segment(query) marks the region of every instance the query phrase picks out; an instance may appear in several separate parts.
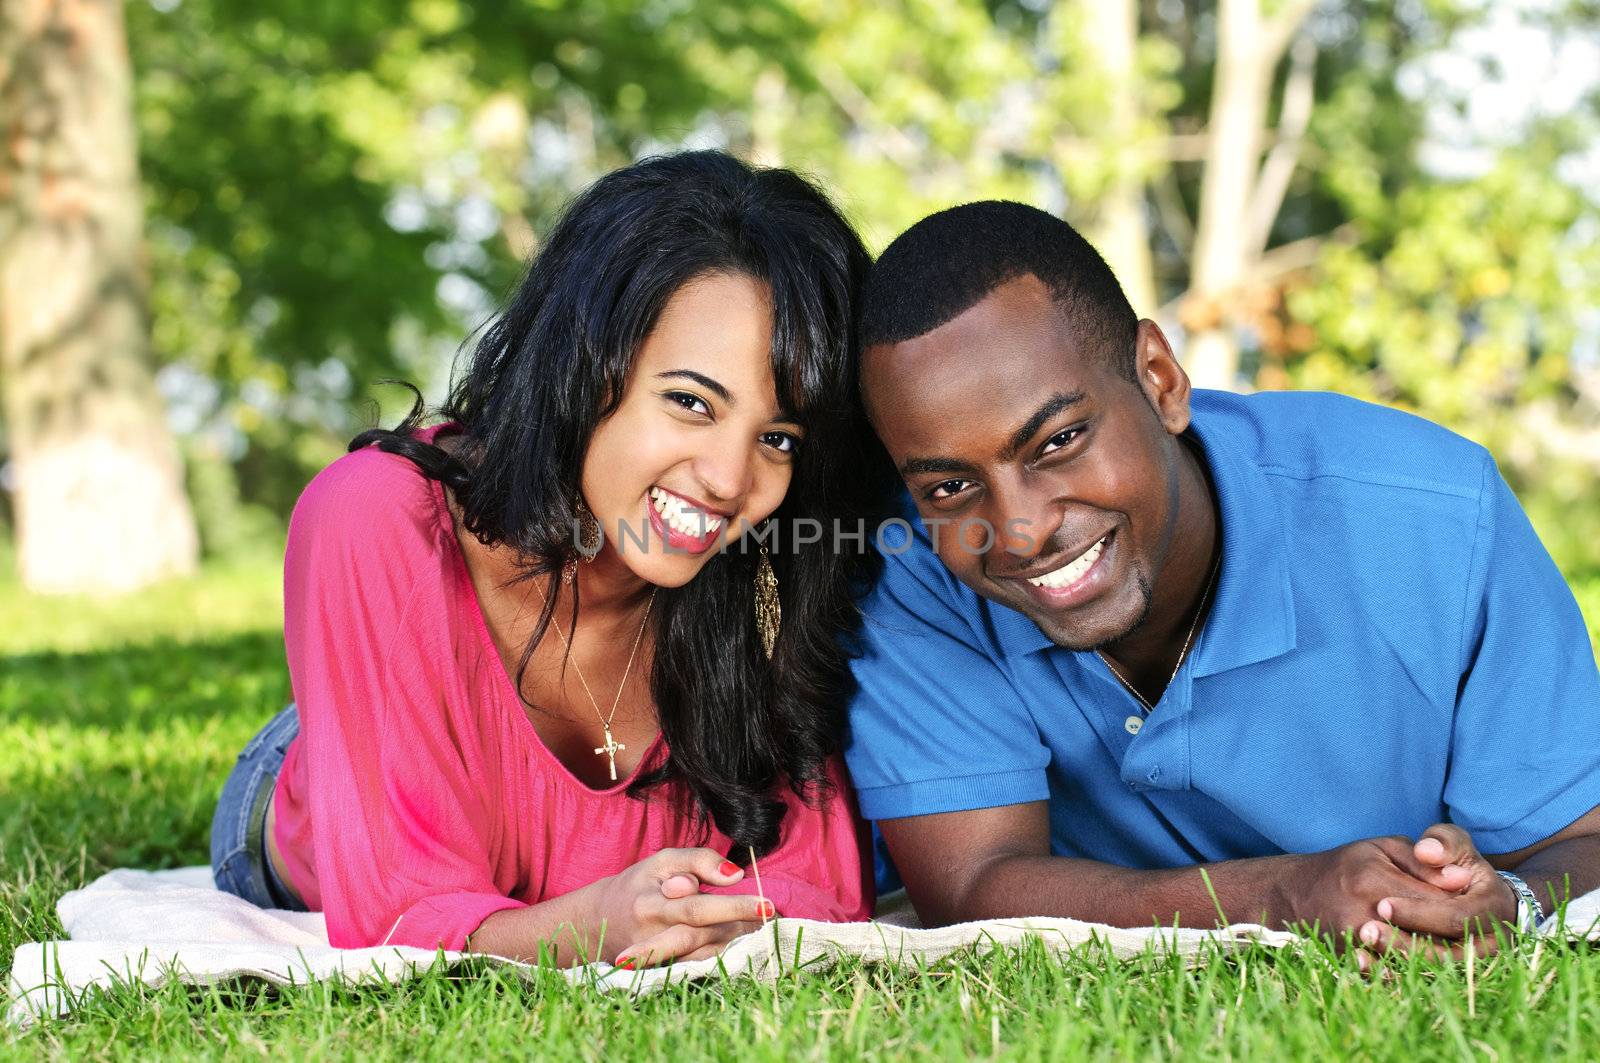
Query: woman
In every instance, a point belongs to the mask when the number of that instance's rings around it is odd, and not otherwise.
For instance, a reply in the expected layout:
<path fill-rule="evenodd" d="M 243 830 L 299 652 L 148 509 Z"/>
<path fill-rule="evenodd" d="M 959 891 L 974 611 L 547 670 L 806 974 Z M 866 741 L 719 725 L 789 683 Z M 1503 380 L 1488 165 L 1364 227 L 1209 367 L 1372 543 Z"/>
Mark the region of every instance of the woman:
<path fill-rule="evenodd" d="M 291 521 L 285 565 L 285 641 L 296 704 L 250 743 L 224 790 L 212 832 L 218 886 L 261 905 L 324 910 L 332 944 L 353 947 L 389 943 L 627 965 L 706 957 L 773 914 L 835 920 L 866 918 L 873 900 L 856 818 L 835 749 L 849 677 L 840 639 L 856 622 L 852 595 L 870 575 L 870 554 L 791 532 L 797 522 L 854 519 L 885 485 L 855 399 L 852 297 L 869 259 L 851 229 L 818 191 L 787 170 L 753 170 L 719 152 L 651 158 L 603 178 L 570 206 L 443 407 L 446 424 L 419 430 L 421 403 L 395 431 L 367 431 L 305 490 Z"/>

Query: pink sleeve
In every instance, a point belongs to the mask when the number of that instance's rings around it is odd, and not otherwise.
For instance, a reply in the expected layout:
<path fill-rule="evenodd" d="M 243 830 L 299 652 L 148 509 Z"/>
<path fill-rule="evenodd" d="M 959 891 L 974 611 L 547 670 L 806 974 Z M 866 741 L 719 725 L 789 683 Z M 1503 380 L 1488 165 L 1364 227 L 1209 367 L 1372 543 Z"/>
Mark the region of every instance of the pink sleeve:
<path fill-rule="evenodd" d="M 331 944 L 342 947 L 398 944 L 459 950 L 484 918 L 498 910 L 525 906 L 495 888 L 489 851 L 492 823 L 473 779 L 484 777 L 460 731 L 471 722 L 453 718 L 445 696 L 455 665 L 443 599 L 443 528 L 431 484 L 404 458 L 368 449 L 342 458 L 317 477 L 302 495 L 291 520 L 285 562 L 285 634 L 288 664 L 299 713 L 316 882 Z"/>
<path fill-rule="evenodd" d="M 867 830 L 856 809 L 854 796 L 839 756 L 829 759 L 827 775 L 833 786 L 820 808 L 812 808 L 786 788 L 782 796 L 789 809 L 783 820 L 779 847 L 758 861 L 762 890 L 781 916 L 832 922 L 856 922 L 871 918 L 875 897 Z M 747 872 L 746 877 L 733 886 L 706 892 L 756 894 L 756 876 Z M 747 866 L 749 853 L 730 853 L 734 861 Z"/>

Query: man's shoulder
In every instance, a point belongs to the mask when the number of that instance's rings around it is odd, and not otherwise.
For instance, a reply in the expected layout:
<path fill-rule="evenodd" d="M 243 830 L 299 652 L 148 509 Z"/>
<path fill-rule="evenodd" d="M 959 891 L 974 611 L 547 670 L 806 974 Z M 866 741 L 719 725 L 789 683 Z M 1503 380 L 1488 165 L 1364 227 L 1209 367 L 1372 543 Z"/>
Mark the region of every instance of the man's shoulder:
<path fill-rule="evenodd" d="M 1196 390 L 1193 403 L 1195 426 L 1203 438 L 1223 439 L 1270 476 L 1298 481 L 1334 480 L 1381 489 L 1398 489 L 1477 501 L 1480 496 L 1489 455 L 1483 447 L 1431 421 L 1408 412 L 1329 392 L 1265 392 L 1248 395 Z"/>
<path fill-rule="evenodd" d="M 891 514 L 878 528 L 874 543 L 884 562 L 880 573 L 861 603 L 862 613 L 869 630 L 895 626 L 910 617 L 970 643 L 984 626 L 981 616 L 987 604 L 953 575 L 937 554 L 932 536 L 955 534 L 949 527 L 928 528 L 907 492 L 901 488 Z"/>
<path fill-rule="evenodd" d="M 878 529 L 875 544 L 885 563 L 873 596 L 882 598 L 884 590 L 903 601 L 926 596 L 947 602 L 959 596 L 962 586 L 937 556 L 930 534 L 908 492 L 902 486 L 899 490 L 891 514 Z"/>

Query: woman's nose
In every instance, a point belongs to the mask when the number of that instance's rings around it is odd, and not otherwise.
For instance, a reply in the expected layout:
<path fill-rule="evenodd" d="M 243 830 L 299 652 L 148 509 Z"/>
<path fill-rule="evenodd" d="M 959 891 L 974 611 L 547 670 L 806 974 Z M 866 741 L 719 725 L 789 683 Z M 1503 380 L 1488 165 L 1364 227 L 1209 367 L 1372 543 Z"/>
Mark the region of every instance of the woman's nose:
<path fill-rule="evenodd" d="M 726 503 L 739 501 L 751 489 L 753 446 L 731 440 L 699 455 L 694 462 L 695 474 L 708 495 L 707 502 Z"/>

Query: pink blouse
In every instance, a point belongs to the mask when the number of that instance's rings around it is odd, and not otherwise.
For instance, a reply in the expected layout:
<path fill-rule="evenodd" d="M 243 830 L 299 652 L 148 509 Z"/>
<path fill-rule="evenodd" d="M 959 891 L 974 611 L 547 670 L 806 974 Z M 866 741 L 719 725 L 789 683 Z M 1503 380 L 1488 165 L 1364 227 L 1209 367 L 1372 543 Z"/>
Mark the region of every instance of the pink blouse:
<path fill-rule="evenodd" d="M 704 844 L 726 853 L 732 842 L 716 830 L 700 835 L 672 783 L 641 801 L 626 797 L 627 780 L 600 792 L 583 784 L 540 742 L 489 637 L 453 527 L 442 485 L 423 476 L 409 460 L 371 448 L 343 456 L 315 478 L 302 495 L 291 518 L 285 564 L 285 634 L 288 663 L 302 729 L 287 752 L 274 797 L 275 836 L 292 885 L 311 909 L 325 912 L 330 942 L 345 948 L 390 943 L 456 950 L 489 914 L 554 898 L 615 873 L 663 848 Z M 828 767 L 835 787 L 821 809 L 810 808 L 787 790 L 780 846 L 759 864 L 764 891 L 784 916 L 847 922 L 868 918 L 874 898 L 852 796 L 837 756 Z M 666 747 L 659 737 L 640 765 L 659 764 Z M 754 893 L 750 876 L 718 892 Z"/>

